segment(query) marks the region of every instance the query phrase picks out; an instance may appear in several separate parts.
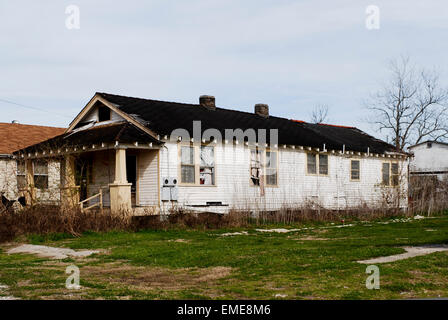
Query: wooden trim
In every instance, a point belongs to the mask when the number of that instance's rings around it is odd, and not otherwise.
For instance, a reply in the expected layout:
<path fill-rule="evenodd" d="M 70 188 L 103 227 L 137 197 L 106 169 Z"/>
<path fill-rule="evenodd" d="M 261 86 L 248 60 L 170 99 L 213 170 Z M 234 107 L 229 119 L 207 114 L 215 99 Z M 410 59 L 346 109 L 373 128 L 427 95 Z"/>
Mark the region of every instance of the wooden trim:
<path fill-rule="evenodd" d="M 74 128 L 84 117 L 92 108 L 96 102 L 100 102 L 109 108 L 120 116 L 148 134 L 154 138 L 158 140 L 157 138 L 157 134 L 131 117 L 126 113 L 122 111 L 113 104 L 99 95 L 100 94 L 95 94 L 89 102 L 76 117 L 70 124 L 68 129 L 65 131 L 66 133 L 72 131 Z"/>

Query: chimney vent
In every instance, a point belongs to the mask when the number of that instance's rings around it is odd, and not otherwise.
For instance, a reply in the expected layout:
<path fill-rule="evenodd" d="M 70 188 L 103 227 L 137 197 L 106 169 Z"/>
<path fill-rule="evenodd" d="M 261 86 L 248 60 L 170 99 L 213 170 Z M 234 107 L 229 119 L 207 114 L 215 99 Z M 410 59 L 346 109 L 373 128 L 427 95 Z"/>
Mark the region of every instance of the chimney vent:
<path fill-rule="evenodd" d="M 19 121 L 17 120 L 12 120 L 12 122 L 10 123 L 15 124 L 19 124 Z"/>
<path fill-rule="evenodd" d="M 266 118 L 269 117 L 269 106 L 266 104 L 256 104 L 254 108 L 256 114 L 258 115 Z"/>
<path fill-rule="evenodd" d="M 201 106 L 205 107 L 210 110 L 215 110 L 216 108 L 215 101 L 215 97 L 213 96 L 207 95 L 203 95 L 199 97 L 199 102 Z"/>

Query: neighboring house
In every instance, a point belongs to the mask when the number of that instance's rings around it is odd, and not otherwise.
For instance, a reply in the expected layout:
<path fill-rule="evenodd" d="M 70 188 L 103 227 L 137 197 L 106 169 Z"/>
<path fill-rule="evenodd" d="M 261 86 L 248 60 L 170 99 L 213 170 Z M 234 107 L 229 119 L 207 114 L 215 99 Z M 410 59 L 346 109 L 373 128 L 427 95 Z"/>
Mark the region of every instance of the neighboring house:
<path fill-rule="evenodd" d="M 337 209 L 350 209 L 365 206 L 392 206 L 407 207 L 407 182 L 408 154 L 395 152 L 394 147 L 353 127 L 313 124 L 271 116 L 267 105 L 255 104 L 255 113 L 250 113 L 215 107 L 215 97 L 202 95 L 198 105 L 134 98 L 97 92 L 73 121 L 64 134 L 16 152 L 14 156 L 28 164 L 46 159 L 61 161 L 62 203 L 77 203 L 79 195 L 81 200 L 102 193 L 104 206 L 110 206 L 112 211 L 127 210 L 154 212 L 166 212 L 175 206 L 196 210 L 227 212 L 231 209 L 255 210 L 275 210 L 286 207 L 310 206 Z M 88 202 L 94 204 L 98 197 Z"/>
<path fill-rule="evenodd" d="M 413 155 L 410 161 L 410 166 L 409 171 L 411 176 L 437 177 L 441 181 L 446 180 L 448 176 L 448 143 L 433 141 L 426 141 L 409 147 L 409 150 Z"/>
<path fill-rule="evenodd" d="M 43 141 L 63 133 L 66 129 L 45 126 L 25 125 L 14 122 L 12 123 L 0 123 L 0 192 L 6 197 L 11 200 L 17 199 L 22 189 L 26 189 L 26 172 L 24 162 L 22 161 L 17 162 L 13 155 L 14 151 Z M 60 174 L 59 161 L 50 161 L 48 162 L 36 162 L 34 165 L 34 170 L 36 185 L 36 198 L 42 201 L 59 201 L 59 191 L 55 195 L 49 190 L 52 188 L 59 188 L 59 178 Z"/>

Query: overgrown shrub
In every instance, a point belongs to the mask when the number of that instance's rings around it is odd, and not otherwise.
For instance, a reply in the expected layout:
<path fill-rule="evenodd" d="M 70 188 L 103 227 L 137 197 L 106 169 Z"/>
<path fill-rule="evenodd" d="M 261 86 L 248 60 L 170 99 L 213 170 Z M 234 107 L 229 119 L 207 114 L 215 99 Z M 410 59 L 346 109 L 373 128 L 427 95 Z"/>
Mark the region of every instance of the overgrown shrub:
<path fill-rule="evenodd" d="M 8 211 L 0 215 L 0 241 L 6 241 L 11 240 L 20 235 L 35 234 L 64 233 L 68 233 L 77 236 L 81 235 L 84 231 L 95 231 L 97 232 L 115 230 L 130 230 L 131 224 L 131 218 L 127 215 L 112 215 L 107 213 L 93 212 L 82 212 L 76 209 L 64 210 L 57 206 L 35 206 L 18 211 Z"/>

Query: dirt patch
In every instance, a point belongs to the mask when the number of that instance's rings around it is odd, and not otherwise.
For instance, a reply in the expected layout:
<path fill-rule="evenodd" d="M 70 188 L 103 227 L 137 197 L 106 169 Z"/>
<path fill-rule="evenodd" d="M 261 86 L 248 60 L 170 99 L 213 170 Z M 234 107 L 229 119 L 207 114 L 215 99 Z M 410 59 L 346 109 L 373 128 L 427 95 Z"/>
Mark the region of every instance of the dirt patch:
<path fill-rule="evenodd" d="M 279 228 L 275 229 L 256 229 L 256 231 L 261 232 L 278 233 L 286 233 L 298 231 L 302 230 L 304 229 L 290 229 Z"/>
<path fill-rule="evenodd" d="M 8 292 L 9 286 L 1 284 L 0 285 L 0 300 L 17 300 L 19 299 L 13 296 L 9 295 L 8 296 Z"/>
<path fill-rule="evenodd" d="M 298 238 L 295 240 L 302 241 L 324 241 L 329 240 L 331 239 L 325 238 L 321 238 L 312 236 L 308 236 L 306 237 Z"/>
<path fill-rule="evenodd" d="M 228 236 L 243 235 L 248 235 L 248 232 L 247 231 L 243 231 L 241 232 L 225 233 L 224 233 L 219 236 Z"/>
<path fill-rule="evenodd" d="M 197 288 L 202 288 L 206 285 L 210 285 L 220 279 L 227 277 L 232 273 L 233 269 L 229 267 L 220 266 L 207 268 L 183 268 L 175 269 L 156 267 L 142 267 L 127 265 L 106 264 L 101 266 L 86 266 L 81 268 L 81 273 L 86 277 L 96 278 L 117 284 L 128 286 L 133 286 L 145 290 L 157 289 L 160 290 L 177 290 Z"/>
<path fill-rule="evenodd" d="M 97 250 L 92 250 L 76 251 L 71 249 L 65 248 L 60 248 L 36 245 L 25 244 L 11 249 L 6 252 L 9 254 L 25 253 L 28 254 L 35 254 L 40 257 L 43 257 L 53 259 L 65 259 L 69 257 L 69 256 L 75 258 L 79 257 L 81 258 L 89 256 L 95 253 L 101 252 Z"/>
<path fill-rule="evenodd" d="M 181 239 L 178 239 L 174 240 L 168 240 L 168 242 L 184 243 L 190 243 L 191 241 L 192 240 Z"/>
<path fill-rule="evenodd" d="M 358 263 L 367 264 L 383 263 L 387 263 L 405 259 L 408 259 L 413 257 L 427 255 L 435 252 L 439 252 L 448 251 L 448 246 L 444 245 L 424 245 L 426 246 L 404 247 L 402 248 L 407 251 L 405 253 L 394 255 L 381 257 L 365 260 L 358 261 Z"/>

